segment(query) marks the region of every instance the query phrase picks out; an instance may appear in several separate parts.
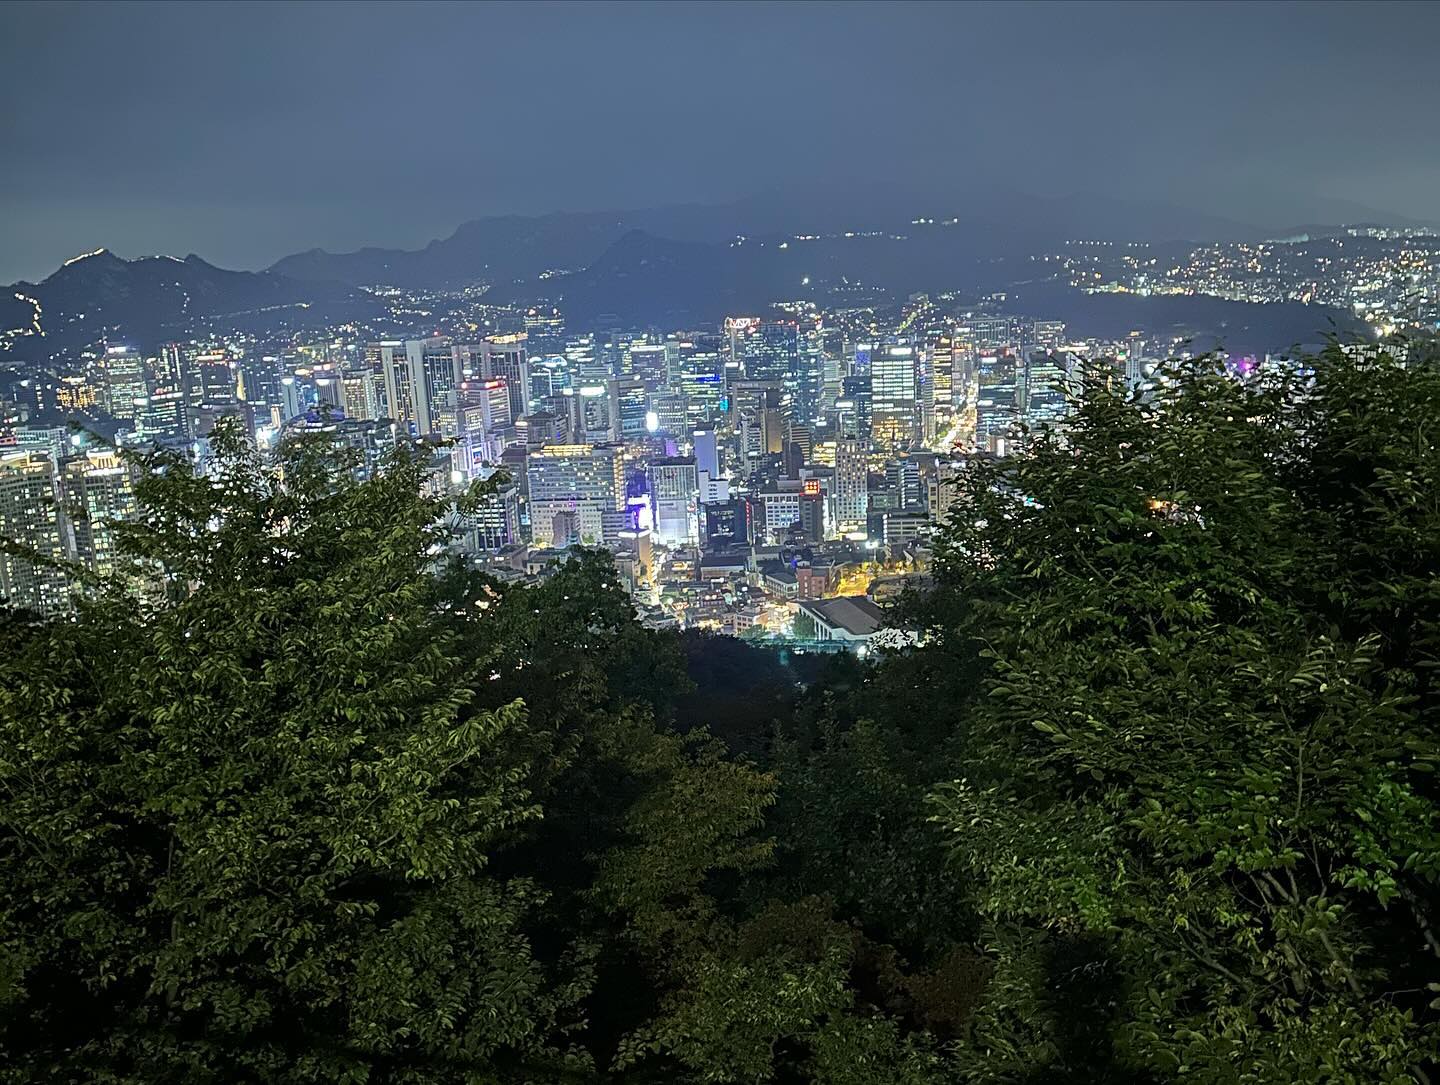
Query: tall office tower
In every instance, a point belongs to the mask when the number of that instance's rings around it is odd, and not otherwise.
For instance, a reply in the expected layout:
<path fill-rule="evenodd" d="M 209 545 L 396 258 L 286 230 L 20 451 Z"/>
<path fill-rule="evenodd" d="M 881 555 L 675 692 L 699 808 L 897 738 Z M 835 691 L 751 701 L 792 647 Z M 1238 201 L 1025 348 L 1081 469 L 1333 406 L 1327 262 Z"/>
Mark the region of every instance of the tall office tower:
<path fill-rule="evenodd" d="M 566 362 L 563 355 L 549 355 L 539 358 L 531 357 L 528 362 L 530 381 L 528 391 L 528 402 L 532 406 L 550 398 L 561 395 L 572 384 Z"/>
<path fill-rule="evenodd" d="M 981 353 L 977 363 L 977 384 L 975 418 L 975 441 L 978 448 L 1002 454 L 1018 420 L 1018 395 L 1015 357 L 1008 353 Z"/>
<path fill-rule="evenodd" d="M 343 413 L 344 403 L 344 388 L 340 374 L 333 370 L 312 371 L 311 382 L 315 390 L 316 407 L 322 410 L 328 408 Z"/>
<path fill-rule="evenodd" d="M 106 411 L 117 419 L 132 420 L 135 416 L 135 402 L 146 397 L 148 389 L 143 358 L 129 347 L 108 347 L 103 362 L 104 384 L 104 402 Z"/>
<path fill-rule="evenodd" d="M 480 342 L 481 366 L 480 376 L 486 379 L 500 378 L 506 381 L 510 400 L 511 418 L 517 420 L 529 414 L 529 400 L 531 384 L 530 368 L 526 356 L 526 336 L 522 333 L 488 337 Z"/>
<path fill-rule="evenodd" d="M 563 398 L 568 416 L 568 431 L 572 442 L 595 444 L 610 442 L 614 428 L 612 407 L 607 384 L 585 384 L 573 390 L 567 390 Z"/>
<path fill-rule="evenodd" d="M 608 394 L 611 412 L 611 441 L 622 442 L 642 439 L 647 435 L 646 421 L 650 408 L 650 396 L 645 382 L 639 378 L 616 379 L 609 383 Z"/>
<path fill-rule="evenodd" d="M 704 549 L 714 551 L 745 548 L 752 544 L 755 512 L 747 498 L 737 497 L 723 502 L 706 505 L 703 511 Z"/>
<path fill-rule="evenodd" d="M 727 501 L 729 497 L 729 481 L 721 475 L 720 467 L 718 434 L 713 427 L 699 427 L 692 432 L 692 448 L 696 463 L 698 484 L 700 493 L 699 500 L 703 504 Z"/>
<path fill-rule="evenodd" d="M 925 492 L 922 488 L 918 462 L 909 457 L 903 457 L 886 464 L 886 480 L 894 494 L 897 507 L 902 509 L 923 506 L 923 496 Z"/>
<path fill-rule="evenodd" d="M 699 541 L 699 524 L 698 520 L 699 494 L 697 466 L 695 457 L 678 457 L 655 460 L 651 466 L 651 493 L 654 501 L 655 535 L 669 546 L 697 545 Z"/>
<path fill-rule="evenodd" d="M 584 444 L 546 445 L 528 455 L 526 464 L 531 532 L 535 544 L 545 546 L 564 545 L 573 527 L 580 541 L 590 544 L 606 543 L 606 525 L 625 508 L 626 490 L 622 456 L 615 447 Z"/>
<path fill-rule="evenodd" d="M 948 432 L 953 424 L 955 383 L 955 342 L 949 334 L 941 333 L 932 340 L 929 349 L 930 386 L 933 398 L 934 426 L 936 434 L 942 436 Z"/>
<path fill-rule="evenodd" d="M 553 414 L 547 411 L 538 411 L 514 422 L 520 443 L 531 449 L 537 449 L 547 444 L 557 443 L 561 439 L 563 428 L 559 419 Z"/>
<path fill-rule="evenodd" d="M 56 406 L 62 411 L 81 411 L 99 406 L 98 387 L 81 376 L 62 376 L 57 383 L 55 391 Z"/>
<path fill-rule="evenodd" d="M 461 382 L 458 359 L 450 341 L 443 337 L 431 337 L 426 339 L 405 341 L 405 351 L 412 393 L 413 421 L 418 435 L 423 436 L 438 432 L 438 413 L 443 405 L 452 400 Z"/>
<path fill-rule="evenodd" d="M 162 346 L 159 355 L 155 360 L 153 376 L 153 388 L 158 392 L 185 391 L 189 389 L 189 353 L 177 343 L 167 343 Z"/>
<path fill-rule="evenodd" d="M 678 343 L 676 354 L 677 371 L 671 387 L 686 400 L 687 423 L 691 426 L 715 420 L 721 412 L 726 391 L 724 359 L 715 336 L 696 336 Z"/>
<path fill-rule="evenodd" d="M 717 433 L 712 426 L 696 428 L 692 433 L 692 446 L 698 472 L 713 478 L 718 478 L 720 474 L 719 454 Z"/>
<path fill-rule="evenodd" d="M 237 391 L 240 398 L 250 404 L 263 408 L 277 405 L 281 402 L 279 385 L 281 360 L 279 356 L 248 353 L 236 360 Z"/>
<path fill-rule="evenodd" d="M 854 344 L 850 368 L 850 375 L 869 375 L 872 357 L 875 348 L 874 344 L 867 342 L 858 342 Z"/>
<path fill-rule="evenodd" d="M 820 328 L 814 328 L 801 336 L 791 376 L 793 403 L 793 417 L 802 424 L 812 425 L 819 422 L 823 416 L 825 393 L 825 369 L 827 360 L 823 345 L 823 334 Z"/>
<path fill-rule="evenodd" d="M 580 336 L 574 336 L 566 340 L 564 355 L 572 386 L 586 385 L 591 386 L 604 384 L 616 375 L 612 365 L 615 355 L 607 349 L 604 337 L 591 333 Z"/>
<path fill-rule="evenodd" d="M 237 398 L 237 379 L 234 363 L 226 350 L 206 350 L 195 353 L 190 359 L 187 367 L 189 403 L 193 406 L 200 403 L 215 404 L 234 403 Z"/>
<path fill-rule="evenodd" d="M 309 389 L 306 383 L 292 373 L 281 378 L 280 385 L 280 416 L 284 423 L 303 414 L 310 409 Z"/>
<path fill-rule="evenodd" d="M 439 434 L 456 441 L 451 453 L 455 466 L 467 479 L 476 476 L 485 465 L 498 461 L 505 447 L 515 439 L 509 412 L 509 399 L 506 381 L 496 379 L 488 381 L 476 380 L 463 382 L 459 391 L 437 414 Z"/>
<path fill-rule="evenodd" d="M 839 530 L 845 532 L 865 529 L 868 516 L 868 462 L 866 442 L 852 433 L 840 437 L 836 442 L 835 455 L 835 488 L 834 493 L 835 521 Z"/>
<path fill-rule="evenodd" d="M 100 576 L 108 576 L 116 571 L 117 554 L 114 524 L 134 517 L 137 509 L 132 469 L 113 450 L 95 449 L 67 461 L 62 468 L 61 485 L 64 505 L 72 527 L 76 556 Z"/>
<path fill-rule="evenodd" d="M 737 369 L 742 367 L 748 348 L 750 338 L 758 332 L 761 322 L 758 317 L 726 317 L 724 322 L 725 350 L 727 360 L 734 363 Z"/>
<path fill-rule="evenodd" d="M 0 548 L 0 599 L 12 606 L 31 610 L 47 616 L 63 613 L 68 604 L 69 594 L 64 574 L 48 562 L 59 562 L 68 558 L 54 464 L 48 455 L 25 451 L 0 454 L 0 535 L 41 558 L 39 562 Z"/>
<path fill-rule="evenodd" d="M 366 344 L 366 356 L 368 365 L 380 374 L 383 383 L 386 415 L 405 433 L 415 422 L 414 391 L 404 342 L 396 339 Z"/>
<path fill-rule="evenodd" d="M 730 423 L 732 432 L 736 435 L 738 456 L 743 471 L 752 471 L 765 456 L 783 451 L 784 428 L 782 407 L 783 387 L 779 382 L 762 382 L 742 381 L 733 386 L 730 391 Z"/>
<path fill-rule="evenodd" d="M 835 405 L 836 425 L 839 430 L 852 433 L 868 446 L 872 428 L 872 380 L 868 371 L 863 374 L 854 374 L 843 378 L 840 398 Z"/>
<path fill-rule="evenodd" d="M 664 344 L 636 341 L 631 343 L 628 350 L 629 358 L 627 365 L 629 373 L 632 378 L 643 382 L 649 390 L 653 391 L 663 387 L 667 379 L 667 352 Z"/>
<path fill-rule="evenodd" d="M 1011 319 L 1007 317 L 974 318 L 970 325 L 971 337 L 978 347 L 996 350 L 1010 346 L 1013 342 L 1013 331 Z"/>
<path fill-rule="evenodd" d="M 767 321 L 760 324 L 737 343 L 743 378 L 748 381 L 784 382 L 791 381 L 798 368 L 800 341 L 798 324 L 788 321 Z"/>
<path fill-rule="evenodd" d="M 343 371 L 340 379 L 343 396 L 342 407 L 345 417 L 361 420 L 376 420 L 385 417 L 383 380 L 379 374 L 366 368 Z"/>
<path fill-rule="evenodd" d="M 879 450 L 890 452 L 902 451 L 915 445 L 919 437 L 919 412 L 917 370 L 914 349 L 908 346 L 888 346 L 875 350 L 871 364 L 871 441 Z"/>
<path fill-rule="evenodd" d="M 690 412 L 686 396 L 676 392 L 665 392 L 651 395 L 651 411 L 655 416 L 656 429 L 659 433 L 677 436 L 686 432 L 690 428 L 688 420 Z M 647 432 L 650 420 L 647 415 Z"/>
<path fill-rule="evenodd" d="M 814 431 L 811 426 L 792 422 L 785 427 L 785 444 L 794 444 L 799 450 L 803 463 L 810 462 L 815 442 Z"/>
<path fill-rule="evenodd" d="M 146 441 L 183 438 L 191 433 L 190 408 L 183 393 L 179 390 L 158 391 L 135 402 L 135 433 L 141 439 Z"/>
<path fill-rule="evenodd" d="M 1064 385 L 1067 375 L 1062 355 L 1057 352 L 1034 349 L 1026 354 L 1024 390 L 1020 401 L 1023 405 L 1025 418 L 1030 425 L 1039 427 L 1052 426 L 1060 421 L 1068 411 Z"/>

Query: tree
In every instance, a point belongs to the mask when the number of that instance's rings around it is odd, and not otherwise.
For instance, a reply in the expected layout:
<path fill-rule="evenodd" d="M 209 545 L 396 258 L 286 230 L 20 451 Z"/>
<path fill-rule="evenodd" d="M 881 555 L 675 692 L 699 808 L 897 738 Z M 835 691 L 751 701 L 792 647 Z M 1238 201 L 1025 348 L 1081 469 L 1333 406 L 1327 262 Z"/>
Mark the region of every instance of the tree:
<path fill-rule="evenodd" d="M 1357 492 L 1335 482 L 1344 458 L 1363 500 L 1389 510 L 1381 535 L 1417 537 L 1433 520 L 1433 499 L 1396 491 L 1433 477 L 1436 456 L 1427 439 L 1364 444 L 1352 427 L 1348 393 L 1365 380 L 1396 394 L 1391 434 L 1433 426 L 1434 368 L 1358 361 L 1334 347 L 1304 373 L 1238 380 L 1207 359 L 1171 367 L 1150 399 L 1122 392 L 1103 368 L 1089 371 L 1066 433 L 1037 435 L 1017 458 L 972 465 L 952 517 L 938 576 L 950 626 L 931 629 L 944 651 L 968 641 L 985 660 L 984 696 L 965 716 L 956 779 L 936 789 L 934 808 L 960 870 L 973 880 L 997 971 L 974 1029 L 986 1079 L 1095 1075 L 1226 1082 L 1414 1080 L 1436 1053 L 1437 1021 L 1427 984 L 1440 976 L 1427 914 L 1440 873 L 1440 822 L 1429 789 L 1437 738 L 1396 669 L 1425 666 L 1427 645 L 1409 630 L 1433 629 L 1435 594 L 1421 564 L 1394 578 L 1395 563 L 1353 571 L 1326 587 L 1320 582 L 1377 539 L 1375 524 L 1350 523 Z M 1057 1018 L 1048 992 L 1073 975 L 1088 973 L 1101 1045 L 1072 1043 L 1079 1005 Z"/>
<path fill-rule="evenodd" d="M 652 714 L 684 682 L 677 655 L 637 625 L 606 564 L 590 556 L 531 593 L 443 567 L 442 502 L 423 496 L 425 465 L 402 455 L 370 481 L 356 483 L 326 455 L 302 445 L 267 465 L 231 430 L 219 429 L 210 473 L 163 455 L 146 461 L 139 521 L 122 530 L 123 546 L 160 590 L 136 595 L 119 582 L 89 592 L 71 620 L 9 626 L 0 673 L 0 974 L 3 980 L 2 1074 L 10 1080 L 209 1081 L 555 1081 L 593 1075 L 617 1041 L 584 1026 L 606 982 L 599 970 L 623 923 L 595 901 L 595 873 L 617 847 L 655 849 L 650 832 L 689 849 L 690 879 L 726 862 L 714 829 L 738 805 L 737 834 L 749 833 L 771 784 L 754 770 L 655 731 Z M 703 798 L 655 824 L 641 813 L 682 785 Z M 588 821 L 581 807 L 588 789 L 599 797 Z"/>

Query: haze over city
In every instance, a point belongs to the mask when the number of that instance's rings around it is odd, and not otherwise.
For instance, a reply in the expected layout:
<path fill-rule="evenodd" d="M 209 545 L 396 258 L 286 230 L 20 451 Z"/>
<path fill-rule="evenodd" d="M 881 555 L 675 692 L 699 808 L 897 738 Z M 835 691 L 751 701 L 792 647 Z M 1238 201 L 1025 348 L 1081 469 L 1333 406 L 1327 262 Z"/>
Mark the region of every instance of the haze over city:
<path fill-rule="evenodd" d="M 878 211 L 913 200 L 950 214 L 1001 189 L 1061 197 L 1077 193 L 1177 205 L 1268 228 L 1385 219 L 1440 220 L 1440 116 L 1434 108 L 1433 43 L 1440 35 L 1440 13 L 1433 4 L 1255 4 L 1225 7 L 1173 4 L 715 4 L 259 5 L 8 4 L 0 44 L 5 169 L 0 178 L 0 280 L 40 279 L 67 257 L 104 245 L 124 256 L 197 253 L 219 266 L 254 269 L 307 248 L 418 247 L 474 217 L 567 210 L 632 210 L 679 203 L 723 203 L 774 191 Z"/>

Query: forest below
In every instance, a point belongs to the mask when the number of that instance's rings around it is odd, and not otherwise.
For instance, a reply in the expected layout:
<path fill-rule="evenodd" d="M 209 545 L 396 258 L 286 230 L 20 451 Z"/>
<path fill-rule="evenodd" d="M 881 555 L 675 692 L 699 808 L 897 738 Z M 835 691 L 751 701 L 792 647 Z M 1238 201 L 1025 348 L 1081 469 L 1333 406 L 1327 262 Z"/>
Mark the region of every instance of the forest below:
<path fill-rule="evenodd" d="M 217 469 L 203 476 L 161 452 L 140 462 L 140 516 L 115 528 L 130 566 L 89 586 L 73 615 L 48 621 L 11 611 L 0 625 L 0 1082 L 681 1083 L 1257 1085 L 1440 1081 L 1440 781 L 1440 360 L 1413 341 L 1380 353 L 1331 347 L 1301 368 L 1237 377 L 1211 358 L 1171 364 L 1143 397 L 1098 363 L 1080 379 L 1064 433 L 1034 433 L 1017 456 L 970 460 L 925 594 L 904 598 L 891 617 L 918 638 L 902 651 L 790 661 L 737 641 L 642 628 L 604 553 L 584 551 L 538 587 L 509 586 L 443 560 L 443 506 L 411 459 L 360 483 L 308 444 L 264 460 L 233 432 L 216 431 Z"/>

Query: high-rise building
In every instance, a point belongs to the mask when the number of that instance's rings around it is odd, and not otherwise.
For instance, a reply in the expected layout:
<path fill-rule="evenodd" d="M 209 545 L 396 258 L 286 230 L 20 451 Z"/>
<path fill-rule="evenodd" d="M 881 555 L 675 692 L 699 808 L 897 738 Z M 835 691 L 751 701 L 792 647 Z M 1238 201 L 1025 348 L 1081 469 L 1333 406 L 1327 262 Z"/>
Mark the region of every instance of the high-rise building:
<path fill-rule="evenodd" d="M 189 386 L 189 401 L 191 405 L 202 403 L 217 404 L 234 403 L 237 398 L 237 380 L 235 366 L 230 354 L 224 350 L 205 350 L 194 353 L 186 367 Z"/>
<path fill-rule="evenodd" d="M 767 321 L 760 324 L 736 342 L 743 378 L 750 381 L 778 382 L 783 384 L 792 380 L 799 367 L 800 340 L 798 325 L 789 321 Z"/>
<path fill-rule="evenodd" d="M 676 373 L 671 383 L 675 391 L 684 397 L 687 412 L 686 423 L 691 426 L 716 419 L 721 412 L 726 392 L 725 363 L 717 336 L 696 336 L 678 342 L 676 346 Z"/>
<path fill-rule="evenodd" d="M 897 507 L 904 509 L 923 506 L 923 494 L 918 463 L 910 457 L 903 457 L 886 464 L 886 479 L 894 494 Z"/>
<path fill-rule="evenodd" d="M 378 420 L 385 417 L 384 405 L 385 401 L 384 382 L 380 374 L 367 368 L 360 368 L 343 372 L 340 379 L 343 396 L 342 408 L 346 417 L 361 420 Z"/>
<path fill-rule="evenodd" d="M 383 384 L 386 415 L 402 429 L 406 429 L 415 422 L 414 398 L 410 371 L 403 341 L 388 340 L 366 344 L 367 367 L 379 373 Z"/>
<path fill-rule="evenodd" d="M 1013 331 L 1011 319 L 1007 317 L 977 318 L 970 323 L 970 334 L 976 345 L 983 348 L 1002 349 L 1013 344 Z"/>
<path fill-rule="evenodd" d="M 866 443 L 852 434 L 838 438 L 835 448 L 835 520 L 838 530 L 845 532 L 863 530 L 868 519 L 868 461 Z"/>
<path fill-rule="evenodd" d="M 183 393 L 177 389 L 155 393 L 137 400 L 134 406 L 135 431 L 138 437 L 147 441 L 165 438 L 181 438 L 191 434 L 190 408 Z"/>
<path fill-rule="evenodd" d="M 512 483 L 503 485 L 480 498 L 472 509 L 459 516 L 456 526 L 461 535 L 465 550 L 472 552 L 497 551 L 521 542 L 518 487 Z"/>
<path fill-rule="evenodd" d="M 133 518 L 137 509 L 132 468 L 118 454 L 108 449 L 95 449 L 66 461 L 62 470 L 61 484 L 65 507 L 72 529 L 76 556 L 98 575 L 107 576 L 115 572 L 117 556 L 115 524 Z"/>
<path fill-rule="evenodd" d="M 1035 349 L 1027 352 L 1023 396 L 1027 424 L 1038 427 L 1053 426 L 1063 418 L 1068 408 L 1064 383 L 1067 378 L 1062 355 L 1048 350 Z"/>
<path fill-rule="evenodd" d="M 629 358 L 627 364 L 629 374 L 632 378 L 643 382 L 648 389 L 653 391 L 662 387 L 667 379 L 667 356 L 666 347 L 661 343 L 632 342 L 628 349 Z"/>
<path fill-rule="evenodd" d="M 0 599 L 12 607 L 27 609 L 47 616 L 62 613 L 69 604 L 67 581 L 61 569 L 50 563 L 63 561 L 68 558 L 54 463 L 49 456 L 25 451 L 0 454 L 0 534 L 26 553 L 0 548 Z"/>
<path fill-rule="evenodd" d="M 188 393 L 189 383 L 189 353 L 177 343 L 168 343 L 163 345 L 154 367 L 153 382 L 155 390 L 162 392 L 179 391 Z"/>
<path fill-rule="evenodd" d="M 707 550 L 725 550 L 740 549 L 750 546 L 753 540 L 752 509 L 750 502 L 744 498 L 733 498 L 728 501 L 704 505 L 704 545 Z"/>
<path fill-rule="evenodd" d="M 617 447 L 585 444 L 547 445 L 528 454 L 526 469 L 529 492 L 529 513 L 532 536 L 538 546 L 563 545 L 571 526 L 576 530 L 580 541 L 595 544 L 606 542 L 606 527 L 613 516 L 624 511 L 626 496 L 623 460 Z M 557 529 L 557 520 L 568 514 L 574 521 L 563 520 Z"/>
<path fill-rule="evenodd" d="M 419 340 L 407 340 L 405 344 L 406 361 L 409 371 L 413 413 L 412 420 L 417 434 L 423 436 L 439 432 L 439 413 L 442 407 L 453 400 L 461 382 L 459 359 L 449 340 L 441 336 Z"/>
<path fill-rule="evenodd" d="M 116 419 L 133 420 L 135 416 L 135 404 L 146 397 L 148 390 L 144 361 L 138 353 L 127 347 L 108 347 L 103 361 L 105 409 Z"/>
<path fill-rule="evenodd" d="M 797 422 L 809 425 L 819 422 L 823 413 L 826 357 L 824 352 L 822 331 L 818 327 L 801 336 L 790 377 L 793 417 Z"/>
<path fill-rule="evenodd" d="M 488 337 L 480 342 L 481 376 L 486 379 L 503 379 L 507 382 L 512 420 L 518 420 L 530 413 L 529 402 L 531 383 L 530 369 L 526 353 L 526 335 L 522 333 Z"/>
<path fill-rule="evenodd" d="M 933 398 L 934 426 L 937 434 L 942 435 L 948 432 L 953 424 L 956 368 L 954 341 L 950 335 L 942 333 L 933 338 L 929 350 L 930 387 Z"/>
<path fill-rule="evenodd" d="M 651 464 L 651 492 L 654 503 L 655 535 L 669 546 L 694 545 L 699 543 L 698 509 L 699 505 L 699 487 L 696 459 L 692 457 L 660 458 Z"/>
<path fill-rule="evenodd" d="M 843 378 L 841 384 L 841 394 L 835 405 L 835 427 L 840 431 L 852 433 L 868 446 L 872 428 L 872 388 L 871 377 L 868 371 L 862 374 L 853 374 Z"/>
<path fill-rule="evenodd" d="M 647 434 L 646 420 L 650 409 L 650 398 L 646 383 L 638 378 L 612 380 L 609 385 L 609 395 L 612 425 L 610 440 L 618 442 L 642 440 Z"/>
<path fill-rule="evenodd" d="M 871 440 L 876 447 L 887 452 L 901 451 L 915 446 L 919 437 L 919 410 L 917 369 L 914 348 L 907 346 L 887 346 L 876 350 L 871 361 Z"/>
<path fill-rule="evenodd" d="M 1033 326 L 1033 337 L 1034 345 L 1044 350 L 1051 351 L 1059 350 L 1065 344 L 1066 325 L 1064 321 L 1044 320 L 1036 320 Z"/>

